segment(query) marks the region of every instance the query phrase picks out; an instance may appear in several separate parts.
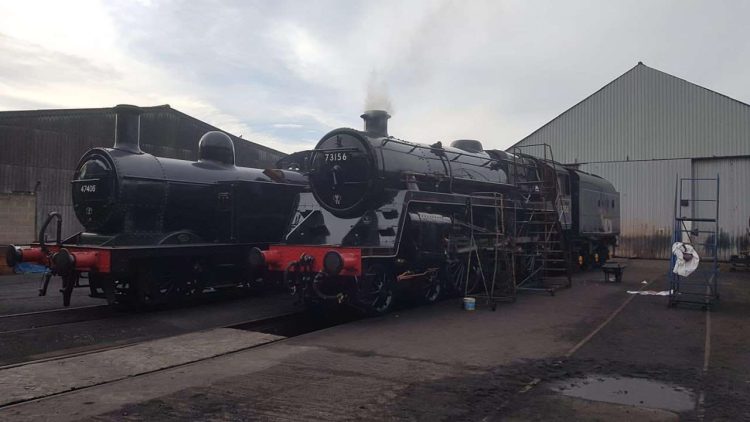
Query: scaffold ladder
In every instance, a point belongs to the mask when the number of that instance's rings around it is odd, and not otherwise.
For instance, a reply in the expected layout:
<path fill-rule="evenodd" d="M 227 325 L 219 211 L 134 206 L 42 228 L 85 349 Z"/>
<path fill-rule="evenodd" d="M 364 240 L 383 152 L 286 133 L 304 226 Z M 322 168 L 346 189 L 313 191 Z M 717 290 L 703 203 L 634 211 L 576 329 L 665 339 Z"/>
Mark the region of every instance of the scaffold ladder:
<path fill-rule="evenodd" d="M 675 190 L 674 217 L 672 244 L 679 242 L 691 245 L 698 252 L 699 260 L 698 268 L 687 277 L 681 277 L 673 271 L 677 257 L 671 252 L 669 276 L 670 285 L 668 306 L 674 306 L 681 303 L 700 305 L 708 310 L 719 299 L 718 284 L 719 271 L 718 258 L 718 251 L 720 231 L 719 220 L 720 203 L 719 198 L 720 179 L 718 173 L 716 178 L 677 178 Z"/>
<path fill-rule="evenodd" d="M 541 291 L 553 294 L 556 289 L 572 286 L 570 270 L 571 261 L 569 246 L 561 224 L 562 212 L 562 201 L 559 194 L 558 177 L 558 165 L 554 160 L 551 147 L 546 143 L 536 145 L 523 145 L 524 149 L 537 149 L 538 154 L 532 155 L 523 153 L 518 146 L 513 148 L 512 174 L 517 184 L 523 187 L 521 197 L 515 204 L 514 237 L 519 245 L 515 253 L 515 261 L 519 262 L 519 279 L 517 283 L 517 290 Z"/>
<path fill-rule="evenodd" d="M 506 200 L 502 194 L 495 192 L 478 192 L 471 194 L 468 198 L 468 216 L 470 231 L 466 268 L 476 268 L 476 274 L 471 274 L 467 270 L 464 286 L 464 297 L 473 297 L 478 300 L 483 300 L 494 311 L 498 302 L 515 300 L 515 289 L 513 265 L 510 252 L 508 248 L 505 215 Z M 475 219 L 480 213 L 486 217 L 489 213 L 489 224 L 477 225 Z M 474 289 L 470 291 L 469 277 L 478 277 L 478 283 L 474 284 Z"/>

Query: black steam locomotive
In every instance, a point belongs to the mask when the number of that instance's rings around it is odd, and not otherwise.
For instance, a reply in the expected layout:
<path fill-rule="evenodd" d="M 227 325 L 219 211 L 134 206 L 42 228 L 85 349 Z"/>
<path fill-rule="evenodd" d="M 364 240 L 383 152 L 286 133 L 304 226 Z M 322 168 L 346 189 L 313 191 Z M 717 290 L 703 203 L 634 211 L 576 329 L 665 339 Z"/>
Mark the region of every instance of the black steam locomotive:
<path fill-rule="evenodd" d="M 59 214 L 51 213 L 40 230 L 38 243 L 24 248 L 9 245 L 6 256 L 9 266 L 19 262 L 36 262 L 49 268 L 39 295 L 45 295 L 51 275 L 62 276 L 64 305 L 68 307 L 73 287 L 80 286 L 81 277 L 87 275 L 91 296 L 107 298 L 108 302 L 160 303 L 201 292 L 207 287 L 237 286 L 255 278 L 248 264 L 248 255 L 253 247 L 263 247 L 282 238 L 297 194 L 306 189 L 308 179 L 297 172 L 236 167 L 233 142 L 226 134 L 216 131 L 206 133 L 199 141 L 199 159 L 195 162 L 158 157 L 142 152 L 139 146 L 141 109 L 135 106 L 122 105 L 115 107 L 116 117 L 114 148 L 95 148 L 84 154 L 77 167 L 71 184 L 75 214 L 86 230 L 62 241 Z M 44 236 L 48 225 L 57 220 L 57 239 L 48 244 Z"/>
<path fill-rule="evenodd" d="M 413 144 L 387 135 L 387 112 L 374 110 L 364 113 L 365 131 L 341 128 L 326 134 L 313 150 L 300 155 L 292 167 L 305 169 L 309 176 L 311 192 L 301 193 L 283 245 L 273 245 L 267 250 L 254 249 L 250 258 L 254 267 L 284 272 L 289 288 L 303 301 L 311 303 L 327 300 L 343 302 L 370 312 L 381 313 L 390 309 L 396 290 L 406 290 L 424 302 L 434 302 L 446 287 L 466 293 L 479 289 L 479 277 L 506 280 L 504 288 L 512 291 L 534 279 L 559 271 L 567 274 L 574 259 L 568 251 L 595 251 L 600 255 L 614 245 L 619 228 L 619 195 L 606 180 L 531 155 L 506 153 L 498 150 L 484 150 L 478 141 L 460 139 L 449 146 Z"/>

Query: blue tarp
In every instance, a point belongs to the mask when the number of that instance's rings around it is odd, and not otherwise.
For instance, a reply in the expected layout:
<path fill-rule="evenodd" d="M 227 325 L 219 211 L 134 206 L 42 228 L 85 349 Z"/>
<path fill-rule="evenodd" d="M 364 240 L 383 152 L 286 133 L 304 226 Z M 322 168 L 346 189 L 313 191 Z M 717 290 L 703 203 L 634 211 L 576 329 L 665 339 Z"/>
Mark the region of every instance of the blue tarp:
<path fill-rule="evenodd" d="M 46 267 L 41 265 L 29 263 L 17 263 L 14 268 L 14 272 L 18 274 L 39 273 L 43 273 L 47 271 Z"/>

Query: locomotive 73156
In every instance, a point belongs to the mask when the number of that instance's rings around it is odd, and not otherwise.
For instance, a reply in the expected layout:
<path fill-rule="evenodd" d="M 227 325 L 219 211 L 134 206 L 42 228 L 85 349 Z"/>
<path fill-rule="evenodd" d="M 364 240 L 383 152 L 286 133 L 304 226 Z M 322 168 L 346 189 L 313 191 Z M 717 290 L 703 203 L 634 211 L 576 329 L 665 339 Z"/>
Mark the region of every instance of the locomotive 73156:
<path fill-rule="evenodd" d="M 307 188 L 307 178 L 297 172 L 236 167 L 233 142 L 226 134 L 216 131 L 206 133 L 199 141 L 199 158 L 196 162 L 158 157 L 142 152 L 139 145 L 141 109 L 135 106 L 121 105 L 115 107 L 116 123 L 113 148 L 94 148 L 83 155 L 75 171 L 72 187 L 74 209 L 77 217 L 86 230 L 67 239 L 60 239 L 60 215 L 51 212 L 40 231 L 38 243 L 27 247 L 9 246 L 5 256 L 10 266 L 18 262 L 35 262 L 49 267 L 39 294 L 45 294 L 51 275 L 62 276 L 64 305 L 68 305 L 74 287 L 79 286 L 82 276 L 87 276 L 91 295 L 105 298 L 110 302 L 158 303 L 201 292 L 208 287 L 237 286 L 255 278 L 247 263 L 251 247 L 263 247 L 281 239 L 297 194 Z M 45 239 L 46 229 L 55 219 L 57 224 L 57 239 L 50 244 Z"/>
<path fill-rule="evenodd" d="M 303 167 L 309 175 L 311 192 L 301 193 L 283 244 L 269 246 L 268 250 L 254 249 L 251 255 L 252 266 L 284 272 L 289 288 L 304 302 L 328 300 L 344 302 L 369 312 L 382 313 L 390 309 L 397 286 L 426 302 L 434 302 L 446 288 L 467 292 L 478 289 L 479 279 L 502 279 L 501 289 L 511 296 L 516 287 L 537 275 L 553 272 L 555 266 L 567 271 L 572 258 L 564 254 L 574 229 L 578 228 L 571 218 L 591 214 L 590 210 L 580 210 L 580 201 L 572 199 L 571 188 L 575 180 L 601 179 L 535 157 L 512 155 L 500 150 L 484 150 L 478 141 L 460 140 L 444 147 L 440 142 L 430 145 L 411 143 L 389 136 L 387 130 L 388 113 L 373 109 L 363 114 L 365 130 L 337 129 L 325 135 L 307 156 Z M 620 220 L 608 212 L 609 225 L 596 228 L 604 245 L 613 244 Z M 616 193 L 609 183 L 601 183 L 605 190 Z"/>

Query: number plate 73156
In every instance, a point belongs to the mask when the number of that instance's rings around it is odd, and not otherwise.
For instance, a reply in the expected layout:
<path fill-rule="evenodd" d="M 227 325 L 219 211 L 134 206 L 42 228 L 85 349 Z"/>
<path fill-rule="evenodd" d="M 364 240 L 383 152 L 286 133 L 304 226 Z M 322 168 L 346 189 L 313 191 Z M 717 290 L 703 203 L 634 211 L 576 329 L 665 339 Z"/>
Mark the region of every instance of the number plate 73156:
<path fill-rule="evenodd" d="M 332 153 L 325 153 L 325 161 L 328 162 L 346 161 L 350 157 L 348 157 L 347 153 L 339 152 L 334 152 Z"/>

